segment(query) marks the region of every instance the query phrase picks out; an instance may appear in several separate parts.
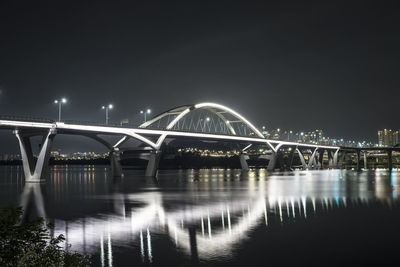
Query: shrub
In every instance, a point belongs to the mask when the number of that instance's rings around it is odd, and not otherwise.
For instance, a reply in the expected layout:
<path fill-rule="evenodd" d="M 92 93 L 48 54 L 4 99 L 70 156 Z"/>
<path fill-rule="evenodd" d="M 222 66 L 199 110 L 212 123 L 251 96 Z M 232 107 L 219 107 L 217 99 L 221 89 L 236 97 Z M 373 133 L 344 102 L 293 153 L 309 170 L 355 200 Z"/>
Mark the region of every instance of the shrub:
<path fill-rule="evenodd" d="M 63 235 L 52 237 L 49 231 L 54 228 L 52 224 L 46 224 L 43 218 L 39 218 L 22 222 L 22 216 L 23 212 L 21 207 L 17 207 L 7 206 L 2 209 L 0 213 L 0 266 L 89 266 L 90 262 L 89 257 L 76 253 L 69 253 L 62 249 L 61 245 L 65 239 Z"/>

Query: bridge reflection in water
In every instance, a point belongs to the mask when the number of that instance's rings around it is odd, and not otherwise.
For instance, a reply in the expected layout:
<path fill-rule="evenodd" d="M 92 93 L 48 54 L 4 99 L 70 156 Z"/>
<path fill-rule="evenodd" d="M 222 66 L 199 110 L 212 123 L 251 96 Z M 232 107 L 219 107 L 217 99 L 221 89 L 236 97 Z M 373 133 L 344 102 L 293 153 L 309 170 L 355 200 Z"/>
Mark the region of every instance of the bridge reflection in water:
<path fill-rule="evenodd" d="M 244 173 L 239 170 L 224 170 L 220 169 L 195 171 L 191 170 L 171 173 L 165 172 L 159 182 L 146 178 L 140 179 L 127 176 L 118 180 L 112 179 L 106 170 L 91 167 L 81 170 L 55 167 L 51 176 L 51 183 L 44 190 L 40 190 L 43 185 L 26 183 L 20 202 L 27 207 L 30 200 L 35 203 L 29 207 L 35 207 L 41 215 L 46 214 L 44 203 L 51 203 L 53 211 L 60 202 L 60 207 L 68 206 L 68 197 L 79 192 L 80 199 L 70 205 L 85 204 L 85 200 L 96 204 L 85 215 L 77 216 L 71 211 L 64 210 L 71 215 L 65 220 L 47 213 L 48 220 L 55 220 L 55 234 L 64 234 L 67 240 L 72 246 L 65 249 L 99 255 L 101 267 L 114 265 L 113 252 L 117 248 L 123 247 L 134 248 L 131 253 L 138 253 L 143 263 L 151 263 L 154 259 L 153 242 L 166 235 L 174 247 L 195 261 L 217 257 L 231 258 L 237 246 L 249 239 L 253 229 L 263 224 L 267 232 L 270 227 L 294 223 L 325 214 L 337 209 L 343 209 L 360 205 L 364 206 L 378 202 L 387 207 L 395 206 L 398 194 L 399 173 L 380 170 L 359 173 L 344 170 L 302 171 L 267 176 L 264 169 Z M 42 191 L 50 191 L 47 201 L 43 201 Z M 74 205 L 71 210 L 77 209 Z"/>

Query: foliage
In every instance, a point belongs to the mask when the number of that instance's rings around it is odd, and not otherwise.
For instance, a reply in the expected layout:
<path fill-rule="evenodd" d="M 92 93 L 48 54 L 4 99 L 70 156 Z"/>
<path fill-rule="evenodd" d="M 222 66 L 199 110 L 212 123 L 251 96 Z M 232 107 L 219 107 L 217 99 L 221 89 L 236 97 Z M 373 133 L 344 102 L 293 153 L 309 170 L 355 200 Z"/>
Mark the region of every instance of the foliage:
<path fill-rule="evenodd" d="M 52 237 L 50 232 L 54 227 L 50 224 L 46 224 L 43 218 L 39 218 L 22 222 L 22 216 L 23 212 L 21 207 L 17 207 L 7 206 L 2 209 L 0 213 L 0 266 L 89 266 L 90 262 L 88 256 L 84 256 L 77 253 L 70 253 L 63 250 L 60 246 L 65 239 L 63 235 Z"/>

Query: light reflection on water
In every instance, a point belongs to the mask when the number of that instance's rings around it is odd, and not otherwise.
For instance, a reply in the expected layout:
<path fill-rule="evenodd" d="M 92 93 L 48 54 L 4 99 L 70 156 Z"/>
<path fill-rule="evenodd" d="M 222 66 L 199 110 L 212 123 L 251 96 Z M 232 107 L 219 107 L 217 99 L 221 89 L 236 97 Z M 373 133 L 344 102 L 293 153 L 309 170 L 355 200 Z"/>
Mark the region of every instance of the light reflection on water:
<path fill-rule="evenodd" d="M 160 247 L 176 250 L 182 258 L 195 262 L 208 262 L 229 260 L 238 257 L 237 250 L 242 244 L 251 240 L 252 232 L 261 225 L 266 232 L 272 226 L 290 224 L 307 220 L 316 216 L 323 216 L 338 209 L 357 206 L 367 206 L 377 203 L 390 208 L 397 205 L 399 190 L 399 171 L 376 170 L 359 173 L 345 170 L 299 171 L 270 175 L 263 169 L 243 173 L 239 170 L 225 170 L 221 169 L 168 171 L 160 172 L 158 180 L 146 178 L 133 173 L 121 179 L 110 178 L 108 168 L 88 166 L 80 167 L 61 167 L 57 166 L 52 169 L 49 181 L 45 185 L 35 184 L 23 184 L 21 169 L 7 166 L 2 177 L 2 191 L 15 192 L 16 188 L 20 190 L 14 201 L 20 203 L 27 211 L 28 216 L 33 213 L 44 217 L 55 224 L 55 234 L 64 234 L 67 241 L 72 246 L 65 249 L 92 254 L 96 265 L 104 266 L 123 265 L 131 265 L 136 261 L 147 264 L 160 262 L 157 256 L 164 259 L 169 257 L 159 251 Z M 133 255 L 131 262 L 123 262 L 124 256 L 119 256 L 126 251 Z M 7 204 L 6 200 L 2 198 L 0 203 Z"/>

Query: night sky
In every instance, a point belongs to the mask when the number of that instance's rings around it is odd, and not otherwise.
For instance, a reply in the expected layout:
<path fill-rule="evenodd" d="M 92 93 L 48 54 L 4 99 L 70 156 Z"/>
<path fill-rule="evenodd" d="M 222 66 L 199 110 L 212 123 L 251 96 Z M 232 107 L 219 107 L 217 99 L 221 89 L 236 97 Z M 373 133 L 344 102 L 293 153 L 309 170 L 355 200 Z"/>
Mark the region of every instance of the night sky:
<path fill-rule="evenodd" d="M 128 118 L 133 122 L 140 120 L 139 109 L 151 108 L 154 114 L 179 105 L 209 101 L 224 104 L 236 110 L 257 125 L 299 131 L 323 129 L 329 137 L 376 141 L 376 131 L 381 128 L 399 129 L 400 69 L 400 11 L 393 1 L 292 1 L 237 2 L 229 1 L 189 1 L 178 3 L 170 1 L 110 1 L 106 4 L 99 1 L 0 1 L 0 115 L 26 115 L 53 119 L 57 119 L 57 107 L 53 102 L 55 98 L 66 97 L 68 101 L 63 110 L 63 118 L 87 121 L 103 121 L 104 113 L 99 107 L 112 102 L 116 107 L 110 115 L 112 121 Z M 16 148 L 16 139 L 9 132 L 0 134 L 3 150 Z M 14 140 L 12 145 L 6 140 Z"/>

